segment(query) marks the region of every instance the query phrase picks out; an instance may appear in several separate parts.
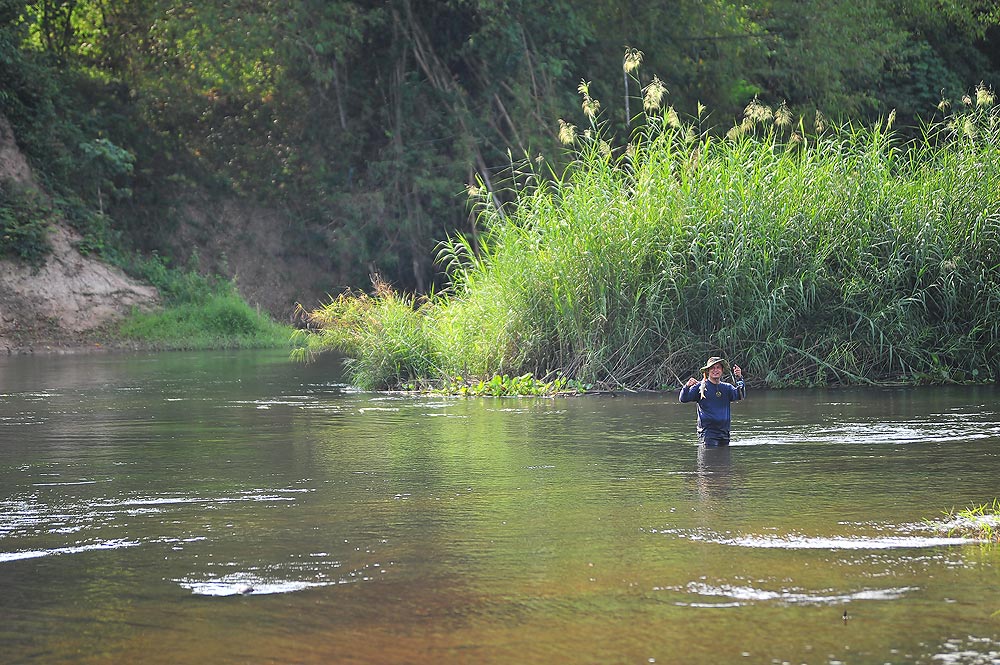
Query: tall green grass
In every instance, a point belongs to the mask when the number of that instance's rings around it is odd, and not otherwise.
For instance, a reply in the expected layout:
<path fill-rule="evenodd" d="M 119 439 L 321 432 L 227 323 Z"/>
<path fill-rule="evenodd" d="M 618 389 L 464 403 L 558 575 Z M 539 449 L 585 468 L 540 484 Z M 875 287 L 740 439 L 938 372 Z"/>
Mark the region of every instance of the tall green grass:
<path fill-rule="evenodd" d="M 527 162 L 514 171 L 515 197 L 501 212 L 487 195 L 481 204 L 479 246 L 460 235 L 443 243 L 441 256 L 452 282 L 447 292 L 418 300 L 380 286 L 373 296 L 348 294 L 312 312 L 311 349 L 339 348 L 352 357 L 358 384 L 384 388 L 417 378 L 504 374 L 559 375 L 609 387 L 674 387 L 709 355 L 724 355 L 742 364 L 753 382 L 773 386 L 879 382 L 941 382 L 998 379 L 995 359 L 1000 356 L 1000 120 L 991 94 L 983 89 L 943 123 L 926 127 L 920 140 L 901 144 L 889 119 L 875 126 L 824 126 L 823 120 L 794 122 L 786 109 L 751 103 L 742 122 L 723 138 L 703 129 L 704 117 L 681 121 L 672 110 L 648 109 L 642 126 L 622 149 L 612 149 L 595 121 L 585 133 L 563 123 L 563 137 L 572 144 L 574 161 L 558 175 Z"/>
<path fill-rule="evenodd" d="M 437 364 L 439 352 L 432 340 L 434 302 L 430 299 L 401 294 L 376 277 L 374 281 L 375 290 L 372 296 L 363 293 L 345 292 L 324 306 L 310 312 L 301 312 L 310 326 L 296 331 L 295 340 L 298 344 L 292 355 L 300 360 L 329 348 L 338 348 L 346 354 L 348 365 L 357 384 L 372 387 L 388 387 L 445 375 L 443 368 Z"/>

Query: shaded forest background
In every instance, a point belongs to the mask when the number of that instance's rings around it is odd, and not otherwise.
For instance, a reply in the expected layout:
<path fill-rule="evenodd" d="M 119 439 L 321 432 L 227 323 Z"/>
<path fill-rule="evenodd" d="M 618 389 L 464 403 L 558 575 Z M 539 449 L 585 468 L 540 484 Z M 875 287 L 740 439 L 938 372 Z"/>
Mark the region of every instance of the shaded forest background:
<path fill-rule="evenodd" d="M 0 253 L 29 261 L 44 260 L 47 225 L 58 215 L 82 233 L 81 248 L 126 267 L 154 254 L 169 263 L 236 277 L 240 290 L 279 317 L 348 286 L 366 287 L 375 270 L 401 288 L 423 292 L 441 284 L 440 268 L 434 262 L 436 244 L 456 231 L 476 235 L 465 189 L 482 182 L 502 201 L 514 162 L 543 156 L 550 165 L 562 160 L 558 120 L 582 121 L 577 85 L 586 80 L 602 107 L 600 118 L 626 137 L 628 116 L 641 110 L 641 87 L 622 70 L 626 49 L 642 50 L 642 68 L 634 74 L 642 86 L 656 76 L 667 86 L 669 103 L 680 112 L 697 116 L 724 134 L 755 96 L 771 106 L 784 101 L 798 114 L 868 122 L 895 110 L 897 127 L 914 132 L 933 117 L 941 99 L 959 100 L 981 81 L 991 86 L 1000 76 L 1000 9 L 990 0 L 764 0 L 759 2 L 587 0 L 385 0 L 381 1 L 147 0 L 0 0 L 0 107 L 50 197 L 42 202 L 5 184 L 0 193 Z M 269 262 L 286 266 L 271 286 L 249 269 Z"/>

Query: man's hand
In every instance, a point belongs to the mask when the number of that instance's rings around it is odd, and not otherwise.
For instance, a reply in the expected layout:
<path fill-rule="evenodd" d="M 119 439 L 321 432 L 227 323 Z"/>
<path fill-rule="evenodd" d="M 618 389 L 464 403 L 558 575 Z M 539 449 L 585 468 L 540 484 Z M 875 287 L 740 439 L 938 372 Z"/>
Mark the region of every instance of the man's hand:
<path fill-rule="evenodd" d="M 732 369 L 733 369 L 733 373 L 736 378 L 738 379 L 742 379 L 742 371 L 741 369 L 738 365 L 734 365 Z"/>
<path fill-rule="evenodd" d="M 689 378 L 685 386 L 686 387 L 688 388 L 693 386 L 699 383 L 699 380 L 693 377 L 692 377 L 690 378 Z"/>

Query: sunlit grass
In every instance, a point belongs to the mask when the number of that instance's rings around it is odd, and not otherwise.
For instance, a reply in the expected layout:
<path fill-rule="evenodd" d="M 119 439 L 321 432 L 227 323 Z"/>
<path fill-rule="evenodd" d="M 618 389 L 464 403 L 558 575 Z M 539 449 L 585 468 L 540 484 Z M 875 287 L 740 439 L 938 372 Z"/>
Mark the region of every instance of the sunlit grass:
<path fill-rule="evenodd" d="M 958 535 L 983 541 L 989 543 L 1000 543 L 1000 499 L 994 499 L 991 505 L 990 503 L 970 507 L 956 512 L 951 512 L 946 515 L 945 524 L 950 535 Z"/>
<path fill-rule="evenodd" d="M 119 326 L 118 335 L 125 341 L 143 347 L 166 350 L 257 348 L 278 348 L 291 346 L 294 328 L 277 323 L 268 314 L 250 306 L 240 295 L 233 281 L 205 276 L 196 271 L 197 257 L 192 257 L 192 267 L 186 270 L 170 266 L 165 259 L 155 255 L 128 266 L 130 270 L 156 287 L 163 301 L 162 308 L 152 311 L 135 311 Z"/>
<path fill-rule="evenodd" d="M 347 292 L 335 298 L 329 303 L 312 311 L 302 312 L 309 327 L 298 331 L 294 339 L 302 345 L 292 353 L 294 358 L 303 359 L 329 348 L 338 348 L 349 357 L 348 363 L 355 383 L 362 386 L 390 387 L 401 383 L 442 375 L 436 364 L 437 349 L 429 335 L 433 332 L 432 318 L 433 302 L 396 292 L 376 277 L 374 294 Z"/>
<path fill-rule="evenodd" d="M 488 379 L 468 379 L 461 376 L 451 377 L 444 381 L 432 384 L 420 383 L 410 383 L 399 386 L 404 390 L 429 392 L 460 396 L 475 397 L 490 396 L 494 397 L 515 396 L 550 397 L 554 396 L 577 395 L 587 391 L 589 387 L 578 382 L 569 380 L 563 377 L 558 377 L 550 381 L 542 381 L 529 374 L 515 376 L 505 375 L 493 375 Z"/>
<path fill-rule="evenodd" d="M 339 348 L 350 356 L 361 386 L 390 387 L 416 379 L 529 374 L 540 379 L 559 375 L 613 388 L 676 386 L 711 353 L 740 360 L 752 383 L 776 386 L 879 382 L 934 383 L 995 380 L 1000 347 L 1000 122 L 991 98 L 979 96 L 946 122 L 927 129 L 922 140 L 902 145 L 893 134 L 891 117 L 872 127 L 791 121 L 787 108 L 769 109 L 755 100 L 741 123 L 724 139 L 702 129 L 703 116 L 681 121 L 673 110 L 646 112 L 646 122 L 623 148 L 614 151 L 596 123 L 584 132 L 562 126 L 576 159 L 558 176 L 528 160 L 511 171 L 514 200 L 501 211 L 484 194 L 477 249 L 461 235 L 443 243 L 441 257 L 452 283 L 446 293 L 415 300 L 380 284 L 373 296 L 348 294 L 312 312 L 311 349 Z M 583 82 L 584 110 L 590 121 L 600 108 Z"/>
<path fill-rule="evenodd" d="M 278 348 L 289 346 L 293 328 L 275 323 L 269 316 L 254 309 L 235 293 L 217 293 L 202 301 L 172 305 L 156 312 L 134 312 L 121 326 L 119 333 L 125 339 L 149 347 L 163 350 L 186 349 Z"/>

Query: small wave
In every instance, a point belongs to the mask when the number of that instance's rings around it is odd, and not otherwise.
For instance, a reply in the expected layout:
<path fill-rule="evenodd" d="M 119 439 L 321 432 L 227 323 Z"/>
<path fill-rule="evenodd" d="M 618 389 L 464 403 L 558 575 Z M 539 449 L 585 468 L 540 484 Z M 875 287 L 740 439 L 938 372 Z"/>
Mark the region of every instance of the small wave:
<path fill-rule="evenodd" d="M 85 545 L 39 550 L 30 550 L 15 552 L 0 552 L 0 562 L 5 562 L 67 554 L 72 554 L 95 550 L 120 549 L 139 545 L 141 541 L 133 541 L 120 539 Z"/>
<path fill-rule="evenodd" d="M 84 481 L 68 481 L 64 482 L 42 483 L 33 483 L 32 487 L 56 487 L 61 486 L 84 485 L 95 484 L 99 481 L 93 480 L 88 480 Z M 111 482 L 110 479 L 102 482 Z"/>
<path fill-rule="evenodd" d="M 729 539 L 720 539 L 715 542 L 750 548 L 796 549 L 860 550 L 937 547 L 959 545 L 977 542 L 973 539 L 953 537 L 930 537 L 908 536 L 886 537 L 846 537 L 762 536 L 745 536 Z"/>
<path fill-rule="evenodd" d="M 962 639 L 950 639 L 942 645 L 944 652 L 933 655 L 933 660 L 948 663 L 972 665 L 995 665 L 1000 662 L 1000 643 L 990 638 L 980 638 L 972 636 Z"/>
<path fill-rule="evenodd" d="M 697 532 L 686 532 L 679 530 L 653 530 L 652 533 L 669 533 L 692 541 L 713 543 L 732 546 L 759 549 L 816 550 L 878 550 L 945 547 L 963 545 L 980 542 L 971 538 L 942 536 L 938 537 L 914 536 L 879 536 L 875 537 L 857 536 L 813 536 L 791 535 L 780 536 L 768 535 L 747 535 L 731 537 L 718 534 Z"/>
<path fill-rule="evenodd" d="M 236 572 L 208 579 L 199 579 L 190 577 L 172 580 L 196 595 L 213 596 L 260 595 L 291 593 L 313 588 L 350 584 L 374 580 L 373 569 L 383 575 L 392 563 L 367 565 L 336 577 L 327 577 L 327 571 L 340 568 L 341 563 L 334 561 L 323 564 L 318 562 L 304 565 L 277 565 L 269 567 L 265 572 L 248 571 Z M 292 579 L 289 575 L 304 575 L 313 579 Z M 309 554 L 309 558 L 324 556 L 319 554 Z"/>
<path fill-rule="evenodd" d="M 262 595 L 288 593 L 300 591 L 310 588 L 328 586 L 337 582 L 323 581 L 296 581 L 292 580 L 274 581 L 266 581 L 249 575 L 231 575 L 215 580 L 206 581 L 176 580 L 183 588 L 191 590 L 193 594 L 207 596 Z"/>
<path fill-rule="evenodd" d="M 870 423 L 863 422 L 823 427 L 785 427 L 769 423 L 767 428 L 759 430 L 750 429 L 743 432 L 733 446 L 825 444 L 894 444 L 898 445 L 976 440 L 996 437 L 1000 432 L 1000 426 L 990 423 L 978 422 L 971 424 L 967 421 L 968 416 L 943 414 L 925 418 L 895 423 L 880 422 L 878 427 L 872 427 Z"/>
<path fill-rule="evenodd" d="M 816 592 L 811 592 L 800 589 L 784 589 L 776 591 L 736 585 L 720 585 L 716 586 L 700 582 L 692 582 L 684 587 L 666 587 L 653 589 L 657 591 L 680 591 L 704 597 L 717 597 L 727 599 L 718 603 L 696 602 L 677 602 L 678 605 L 697 607 L 732 607 L 761 602 L 776 602 L 784 604 L 827 605 L 863 600 L 897 600 L 918 587 L 903 587 L 883 589 L 868 589 L 847 593 L 838 593 L 828 590 Z"/>
<path fill-rule="evenodd" d="M 269 399 L 247 400 L 235 400 L 229 404 L 239 406 L 253 406 L 259 409 L 265 409 L 274 406 L 280 406 L 299 407 L 311 404 L 313 400 L 306 398 L 285 398 L 283 399 Z"/>
<path fill-rule="evenodd" d="M 295 501 L 295 498 L 269 495 L 252 495 L 237 497 L 170 497 L 143 499 L 130 499 L 119 501 L 97 502 L 90 505 L 94 508 L 113 508 L 120 507 L 200 503 L 217 504 L 240 502 L 248 502 Z"/>

